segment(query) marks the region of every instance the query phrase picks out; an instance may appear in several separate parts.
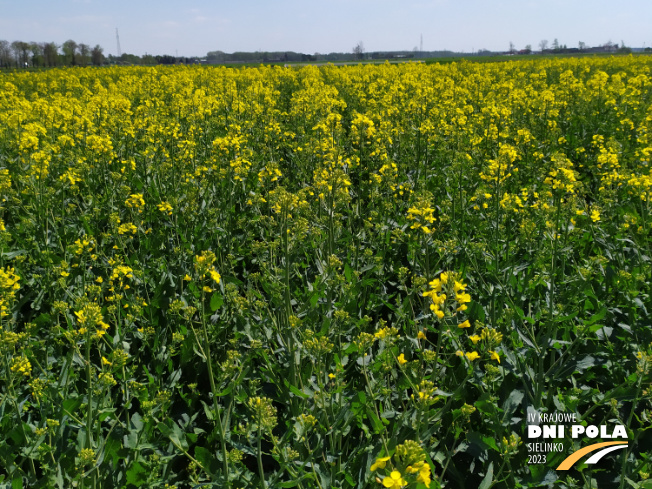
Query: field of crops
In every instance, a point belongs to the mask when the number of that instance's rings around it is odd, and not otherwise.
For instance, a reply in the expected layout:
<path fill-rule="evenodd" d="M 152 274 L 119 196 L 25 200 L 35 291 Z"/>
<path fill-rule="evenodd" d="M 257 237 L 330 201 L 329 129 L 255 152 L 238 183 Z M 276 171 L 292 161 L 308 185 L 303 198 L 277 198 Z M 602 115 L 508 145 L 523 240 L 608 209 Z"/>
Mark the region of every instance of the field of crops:
<path fill-rule="evenodd" d="M 117 488 L 314 488 L 561 487 L 646 487 L 652 472 L 650 378 L 652 331 L 650 326 L 652 157 L 652 58 L 631 56 L 477 64 L 232 68 L 202 67 L 67 69 L 0 74 L 0 488 Z M 569 471 L 554 470 L 571 451 L 603 438 L 536 440 L 564 442 L 564 451 L 533 464 L 527 445 L 527 412 L 574 414 L 587 425 L 626 426 L 628 446 L 594 465 L 578 463 Z"/>

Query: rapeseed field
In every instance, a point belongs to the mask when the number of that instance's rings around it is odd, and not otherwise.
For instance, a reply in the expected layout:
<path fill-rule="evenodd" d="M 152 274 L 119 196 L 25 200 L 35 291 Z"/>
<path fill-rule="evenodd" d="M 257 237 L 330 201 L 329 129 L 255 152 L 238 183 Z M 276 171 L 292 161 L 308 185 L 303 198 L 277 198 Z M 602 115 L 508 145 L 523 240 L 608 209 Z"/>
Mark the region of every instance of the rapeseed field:
<path fill-rule="evenodd" d="M 649 453 L 651 330 L 652 58 L 631 56 L 485 63 L 234 68 L 220 67 L 115 67 L 3 73 L 0 83 L 0 487 L 24 488 L 326 488 L 554 487 L 648 487 L 652 464 Z M 625 426 L 628 446 L 594 465 L 579 463 L 567 471 L 554 470 L 573 450 L 604 439 L 527 439 L 530 413 L 572 413 L 585 425 Z M 563 450 L 532 454 L 529 442 L 563 443 Z"/>

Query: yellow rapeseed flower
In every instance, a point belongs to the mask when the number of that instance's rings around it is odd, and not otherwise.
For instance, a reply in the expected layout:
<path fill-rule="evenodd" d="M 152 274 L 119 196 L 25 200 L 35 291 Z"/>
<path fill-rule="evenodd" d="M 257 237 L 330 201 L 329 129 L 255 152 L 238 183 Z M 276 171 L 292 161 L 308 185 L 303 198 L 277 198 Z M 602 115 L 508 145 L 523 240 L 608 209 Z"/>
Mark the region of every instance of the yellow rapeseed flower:
<path fill-rule="evenodd" d="M 401 473 L 395 470 L 391 472 L 390 476 L 384 478 L 382 482 L 385 487 L 389 489 L 399 489 L 407 485 L 407 481 L 403 480 Z"/>
<path fill-rule="evenodd" d="M 158 209 L 158 210 L 162 212 L 169 214 L 167 215 L 172 215 L 173 208 L 169 202 L 164 201 L 156 205 Z"/>
<path fill-rule="evenodd" d="M 466 358 L 470 361 L 472 361 L 480 357 L 480 355 L 475 351 L 469 353 L 468 352 L 465 354 Z"/>
<path fill-rule="evenodd" d="M 220 282 L 221 277 L 219 273 L 215 270 L 210 270 L 209 273 L 211 277 L 215 282 L 219 284 Z"/>
<path fill-rule="evenodd" d="M 377 458 L 375 463 L 371 465 L 370 471 L 375 471 L 378 469 L 384 469 L 386 465 L 386 464 L 388 460 L 389 462 L 390 458 L 389 456 L 385 457 L 381 457 Z"/>

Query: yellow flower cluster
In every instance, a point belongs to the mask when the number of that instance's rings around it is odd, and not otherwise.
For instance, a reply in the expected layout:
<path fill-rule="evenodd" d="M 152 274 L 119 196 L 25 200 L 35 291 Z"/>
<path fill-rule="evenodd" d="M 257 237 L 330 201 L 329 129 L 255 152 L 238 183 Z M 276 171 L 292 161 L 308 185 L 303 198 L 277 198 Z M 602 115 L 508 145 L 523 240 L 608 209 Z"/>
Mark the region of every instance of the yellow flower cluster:
<path fill-rule="evenodd" d="M 85 252 L 92 252 L 95 246 L 95 242 L 92 238 L 88 239 L 77 239 L 71 246 L 72 251 L 77 255 L 81 255 Z"/>
<path fill-rule="evenodd" d="M 25 376 L 30 376 L 32 368 L 30 361 L 24 356 L 19 357 L 15 357 L 12 361 L 10 369 L 13 372 Z"/>
<path fill-rule="evenodd" d="M 428 487 L 431 481 L 431 467 L 425 460 L 426 456 L 424 451 L 416 441 L 408 440 L 401 444 L 396 446 L 396 450 L 394 456 L 394 464 L 391 463 L 392 456 L 378 457 L 370 468 L 371 473 L 387 468 L 388 461 L 393 466 L 388 475 L 382 479 L 376 478 L 383 486 L 389 489 L 399 489 L 406 486 L 411 482 L 422 484 Z"/>
<path fill-rule="evenodd" d="M 201 279 L 205 278 L 207 275 L 217 284 L 219 284 L 221 280 L 221 276 L 213 266 L 213 264 L 216 260 L 215 254 L 211 251 L 207 250 L 196 256 L 194 264 L 195 269 Z M 210 293 L 214 290 L 206 284 L 203 287 L 204 292 Z"/>
<path fill-rule="evenodd" d="M 137 227 L 132 223 L 123 223 L 125 224 L 121 224 L 118 228 L 118 234 L 123 235 L 129 235 L 127 234 L 135 235 L 137 231 Z"/>
<path fill-rule="evenodd" d="M 253 415 L 254 428 L 259 428 L 267 432 L 271 432 L 277 423 L 277 410 L 273 405 L 271 399 L 264 397 L 259 397 L 257 396 L 247 399 L 246 405 Z"/>
<path fill-rule="evenodd" d="M 503 334 L 493 329 L 484 327 L 482 330 L 480 335 L 475 334 L 470 336 L 469 337 L 474 346 L 479 342 L 481 342 L 490 359 L 499 363 L 500 363 L 500 354 L 494 350 L 501 342 L 503 338 Z M 458 350 L 455 354 L 460 357 L 466 357 L 469 361 L 473 361 L 481 357 L 481 355 L 477 351 L 465 352 Z M 470 327 L 468 320 L 457 326 L 460 327 Z"/>
<path fill-rule="evenodd" d="M 16 291 L 20 289 L 20 285 L 19 283 L 20 277 L 15 274 L 14 268 L 7 267 L 6 269 L 0 268 L 0 318 L 3 318 L 9 315 L 8 309 L 15 296 Z"/>
<path fill-rule="evenodd" d="M 142 210 L 145 205 L 145 203 L 142 192 L 138 194 L 132 194 L 126 199 L 125 203 L 127 207 L 132 208 L 136 210 L 140 213 L 142 213 Z"/>
<path fill-rule="evenodd" d="M 167 213 L 170 217 L 172 214 L 173 208 L 171 204 L 167 201 L 163 201 L 157 205 L 158 210 L 164 213 Z"/>
<path fill-rule="evenodd" d="M 109 325 L 103 321 L 103 317 L 100 306 L 94 303 L 89 303 L 84 305 L 80 311 L 75 311 L 78 325 L 77 333 L 82 336 L 91 333 L 93 338 L 98 339 L 102 337 L 109 328 Z M 95 332 L 91 330 L 95 328 Z"/>
<path fill-rule="evenodd" d="M 419 383 L 417 387 L 417 391 L 416 395 L 412 393 L 411 397 L 416 403 L 422 407 L 427 407 L 435 403 L 440 398 L 434 395 L 437 389 L 432 381 L 425 379 Z"/>
<path fill-rule="evenodd" d="M 434 209 L 428 206 L 424 206 L 422 207 L 410 207 L 408 210 L 407 220 L 414 222 L 410 227 L 412 229 L 421 229 L 426 234 L 431 234 L 434 230 L 431 224 L 435 222 Z"/>
<path fill-rule="evenodd" d="M 440 319 L 445 318 L 447 305 L 459 312 L 464 311 L 468 308 L 467 304 L 471 301 L 471 297 L 466 291 L 467 285 L 458 280 L 458 275 L 454 272 L 442 272 L 439 277 L 428 283 L 431 289 L 421 294 L 425 297 L 429 297 L 432 302 L 429 309 Z"/>

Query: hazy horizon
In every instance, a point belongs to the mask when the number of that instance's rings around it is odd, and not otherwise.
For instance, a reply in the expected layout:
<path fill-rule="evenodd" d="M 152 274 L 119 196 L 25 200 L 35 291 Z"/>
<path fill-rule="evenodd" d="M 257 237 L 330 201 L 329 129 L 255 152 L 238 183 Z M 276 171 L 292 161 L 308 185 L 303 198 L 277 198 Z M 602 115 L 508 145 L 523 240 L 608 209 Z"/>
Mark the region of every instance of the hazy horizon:
<path fill-rule="evenodd" d="M 273 3 L 260 0 L 224 5 L 203 0 L 184 2 L 173 0 L 115 1 L 109 4 L 98 0 L 65 0 L 55 3 L 42 0 L 1 0 L 0 38 L 8 41 L 53 42 L 60 44 L 69 39 L 92 46 L 101 44 L 105 55 L 117 54 L 116 27 L 119 31 L 121 53 L 187 56 L 204 56 L 211 51 L 290 51 L 306 53 L 350 52 L 358 42 L 363 42 L 366 52 L 420 49 L 423 36 L 423 51 L 473 52 L 478 50 L 507 51 L 511 41 L 518 50 L 529 44 L 536 51 L 544 38 L 550 46 L 555 38 L 562 45 L 577 47 L 579 40 L 590 46 L 602 45 L 609 41 L 633 47 L 652 47 L 652 29 L 648 26 L 652 15 L 652 2 L 624 1 L 618 5 L 604 0 L 568 0 L 528 1 L 508 0 L 489 2 L 477 0 L 458 2 L 447 0 L 422 1 L 360 0 L 304 3 L 297 0 L 281 0 Z"/>

